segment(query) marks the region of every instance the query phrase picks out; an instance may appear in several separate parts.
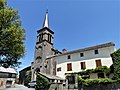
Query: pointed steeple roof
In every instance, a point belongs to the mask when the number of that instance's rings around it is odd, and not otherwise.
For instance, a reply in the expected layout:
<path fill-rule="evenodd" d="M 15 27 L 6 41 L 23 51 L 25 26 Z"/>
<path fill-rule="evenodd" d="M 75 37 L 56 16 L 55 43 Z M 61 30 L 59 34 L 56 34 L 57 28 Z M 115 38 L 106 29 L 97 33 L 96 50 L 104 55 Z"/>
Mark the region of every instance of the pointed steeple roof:
<path fill-rule="evenodd" d="M 45 27 L 49 28 L 49 24 L 48 15 L 48 10 L 47 8 L 44 21 L 43 25 L 43 29 Z"/>
<path fill-rule="evenodd" d="M 41 29 L 37 31 L 37 33 L 41 32 L 45 30 L 47 30 L 51 33 L 54 34 L 54 32 L 50 29 L 49 24 L 48 14 L 48 10 L 46 10 L 45 18 L 43 24 L 43 25 Z"/>

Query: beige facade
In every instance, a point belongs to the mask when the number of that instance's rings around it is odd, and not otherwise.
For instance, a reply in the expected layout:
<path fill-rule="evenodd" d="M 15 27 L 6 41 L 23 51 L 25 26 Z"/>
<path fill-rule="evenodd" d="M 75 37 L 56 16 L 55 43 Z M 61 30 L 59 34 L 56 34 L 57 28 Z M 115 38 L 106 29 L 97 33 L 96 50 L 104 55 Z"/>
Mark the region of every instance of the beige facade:
<path fill-rule="evenodd" d="M 60 77 L 65 79 L 66 75 L 65 77 L 65 73 L 70 73 L 79 72 L 83 70 L 91 69 L 95 69 L 98 66 L 105 66 L 110 67 L 113 63 L 112 59 L 110 55 L 110 54 L 114 52 L 115 50 L 114 44 L 110 42 L 110 43 L 103 44 L 95 46 L 82 49 L 77 50 L 64 53 L 55 57 L 56 63 L 56 75 Z M 96 55 L 95 52 L 95 51 L 97 51 Z M 82 57 L 81 54 L 81 53 L 83 53 Z M 60 69 L 60 70 L 57 69 L 61 68 Z"/>

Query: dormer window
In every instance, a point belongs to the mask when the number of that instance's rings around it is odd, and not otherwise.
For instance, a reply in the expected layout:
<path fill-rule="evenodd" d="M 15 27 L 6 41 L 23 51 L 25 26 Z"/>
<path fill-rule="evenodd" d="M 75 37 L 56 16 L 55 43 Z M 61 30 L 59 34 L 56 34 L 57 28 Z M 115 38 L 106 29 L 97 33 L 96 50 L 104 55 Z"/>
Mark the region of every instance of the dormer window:
<path fill-rule="evenodd" d="M 94 50 L 95 55 L 96 54 L 99 54 L 98 50 Z"/>

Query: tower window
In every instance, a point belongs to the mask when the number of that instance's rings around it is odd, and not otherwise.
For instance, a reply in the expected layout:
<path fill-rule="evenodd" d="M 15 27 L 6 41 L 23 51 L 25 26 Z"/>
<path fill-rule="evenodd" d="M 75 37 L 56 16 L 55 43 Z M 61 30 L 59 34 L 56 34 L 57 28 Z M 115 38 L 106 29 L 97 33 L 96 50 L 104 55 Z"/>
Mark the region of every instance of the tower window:
<path fill-rule="evenodd" d="M 38 56 L 37 55 L 36 60 L 41 59 L 41 58 L 42 57 Z"/>
<path fill-rule="evenodd" d="M 39 37 L 39 42 L 42 42 L 43 38 L 43 34 L 40 34 Z"/>
<path fill-rule="evenodd" d="M 72 71 L 72 65 L 73 64 L 69 63 L 67 65 L 67 71 Z"/>
<path fill-rule="evenodd" d="M 67 59 L 71 59 L 71 56 L 69 55 L 68 54 Z"/>
<path fill-rule="evenodd" d="M 98 50 L 94 50 L 95 54 L 98 54 L 99 53 Z"/>
<path fill-rule="evenodd" d="M 52 43 L 51 42 L 51 39 L 52 35 L 48 34 L 48 42 Z"/>
<path fill-rule="evenodd" d="M 84 53 L 80 53 L 80 57 L 83 57 L 84 55 Z"/>

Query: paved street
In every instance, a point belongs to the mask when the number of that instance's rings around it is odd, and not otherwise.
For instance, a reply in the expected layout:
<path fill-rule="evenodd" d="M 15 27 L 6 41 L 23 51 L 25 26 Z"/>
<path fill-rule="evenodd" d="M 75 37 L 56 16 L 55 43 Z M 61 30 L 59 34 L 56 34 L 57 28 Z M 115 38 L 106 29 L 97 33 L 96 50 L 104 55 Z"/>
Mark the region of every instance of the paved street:
<path fill-rule="evenodd" d="M 34 88 L 30 88 L 26 87 L 23 85 L 18 85 L 16 84 L 14 88 L 7 88 L 3 90 L 36 90 Z"/>

